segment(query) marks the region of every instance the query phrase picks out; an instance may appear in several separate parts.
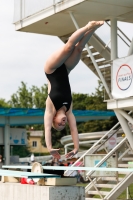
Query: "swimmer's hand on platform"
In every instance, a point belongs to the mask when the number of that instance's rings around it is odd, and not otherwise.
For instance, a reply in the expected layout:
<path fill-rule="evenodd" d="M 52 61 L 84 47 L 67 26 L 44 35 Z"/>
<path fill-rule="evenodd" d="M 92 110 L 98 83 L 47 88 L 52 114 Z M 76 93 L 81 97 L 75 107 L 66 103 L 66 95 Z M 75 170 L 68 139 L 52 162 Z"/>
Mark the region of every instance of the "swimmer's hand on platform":
<path fill-rule="evenodd" d="M 74 149 L 74 150 L 70 152 L 65 155 L 66 158 L 71 158 L 78 153 L 78 151 Z"/>
<path fill-rule="evenodd" d="M 60 154 L 57 152 L 61 149 L 52 149 L 51 148 L 50 153 L 54 158 L 60 159 Z"/>

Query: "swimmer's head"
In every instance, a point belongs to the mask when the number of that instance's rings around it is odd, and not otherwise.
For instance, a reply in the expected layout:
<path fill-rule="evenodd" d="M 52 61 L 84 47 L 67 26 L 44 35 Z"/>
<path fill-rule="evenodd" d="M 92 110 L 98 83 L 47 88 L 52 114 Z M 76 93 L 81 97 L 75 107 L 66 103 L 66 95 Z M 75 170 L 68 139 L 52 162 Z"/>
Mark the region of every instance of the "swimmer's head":
<path fill-rule="evenodd" d="M 58 131 L 60 131 L 64 129 L 65 127 L 67 122 L 67 118 L 65 114 L 61 113 L 58 113 L 57 111 L 56 115 L 53 120 L 53 125 L 52 123 L 53 128 L 57 130 Z"/>

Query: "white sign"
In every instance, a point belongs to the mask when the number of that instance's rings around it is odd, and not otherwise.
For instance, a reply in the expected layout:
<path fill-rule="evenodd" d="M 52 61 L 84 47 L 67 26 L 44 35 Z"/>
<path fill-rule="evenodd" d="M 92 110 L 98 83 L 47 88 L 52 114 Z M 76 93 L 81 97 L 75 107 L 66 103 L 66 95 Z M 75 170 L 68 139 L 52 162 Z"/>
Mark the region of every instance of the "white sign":
<path fill-rule="evenodd" d="M 119 59 L 117 59 L 113 61 L 113 71 L 112 88 L 112 94 L 114 98 L 123 98 L 133 96 L 133 55 L 131 56 L 126 57 Z"/>
<path fill-rule="evenodd" d="M 84 162 L 84 166 L 87 167 L 93 167 L 98 164 L 101 160 L 102 159 L 107 155 L 105 154 L 92 154 L 90 155 L 85 155 Z M 105 161 L 100 167 L 106 167 L 108 168 L 112 167 L 116 167 L 116 162 L 115 158 L 111 157 L 109 158 L 107 158 L 109 159 Z M 93 173 L 92 176 L 102 176 L 100 177 L 107 176 L 115 176 L 116 174 L 116 172 L 108 171 L 97 171 Z M 90 171 L 85 171 L 85 175 L 86 174 Z"/>
<path fill-rule="evenodd" d="M 109 150 L 113 149 L 117 145 L 117 134 L 114 134 L 113 136 L 111 136 L 112 135 L 112 133 L 108 134 L 108 137 L 110 137 L 108 140 L 107 144 L 109 144 L 107 146 Z M 111 136 L 111 137 L 110 137 Z"/>
<path fill-rule="evenodd" d="M 27 134 L 26 129 L 20 128 L 10 128 L 10 145 L 27 145 Z M 4 145 L 4 128 L 0 127 L 0 144 L 3 145 Z"/>

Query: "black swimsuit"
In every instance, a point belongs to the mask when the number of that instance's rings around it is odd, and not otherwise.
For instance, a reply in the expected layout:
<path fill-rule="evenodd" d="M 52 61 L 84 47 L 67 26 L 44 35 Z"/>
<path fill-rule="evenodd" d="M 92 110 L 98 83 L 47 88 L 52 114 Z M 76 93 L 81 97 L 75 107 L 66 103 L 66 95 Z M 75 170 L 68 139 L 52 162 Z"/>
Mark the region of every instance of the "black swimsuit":
<path fill-rule="evenodd" d="M 67 112 L 68 111 L 71 105 L 72 100 L 70 84 L 69 85 L 69 80 L 67 70 L 65 64 L 62 64 L 61 67 L 57 68 L 53 73 L 49 74 L 47 74 L 45 73 L 47 77 L 51 84 L 51 90 L 49 94 L 49 96 L 54 105 L 54 106 L 57 112 L 62 106 L 65 106 L 67 108 Z"/>

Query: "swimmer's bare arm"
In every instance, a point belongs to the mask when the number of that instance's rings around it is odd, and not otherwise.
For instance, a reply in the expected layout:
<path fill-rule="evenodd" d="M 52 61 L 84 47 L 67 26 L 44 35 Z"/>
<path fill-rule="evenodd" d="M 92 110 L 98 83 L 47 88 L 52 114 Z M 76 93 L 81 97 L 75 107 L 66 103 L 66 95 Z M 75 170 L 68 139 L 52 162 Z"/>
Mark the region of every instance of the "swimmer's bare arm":
<path fill-rule="evenodd" d="M 68 123 L 72 137 L 74 145 L 74 150 L 70 152 L 67 154 L 66 153 L 66 158 L 72 157 L 78 152 L 79 146 L 79 140 L 77 127 L 76 122 L 76 120 L 72 112 L 72 105 L 69 111 L 68 110 L 67 117 Z"/>
<path fill-rule="evenodd" d="M 52 147 L 51 134 L 51 130 L 53 119 L 53 114 L 52 105 L 50 105 L 51 103 L 48 98 L 46 101 L 46 108 L 44 118 L 45 133 L 45 137 L 46 145 L 47 146 L 49 153 L 50 151 L 50 154 L 54 156 L 54 157 L 59 159 L 60 157 L 59 152 L 58 154 L 59 149 L 53 149 Z"/>

